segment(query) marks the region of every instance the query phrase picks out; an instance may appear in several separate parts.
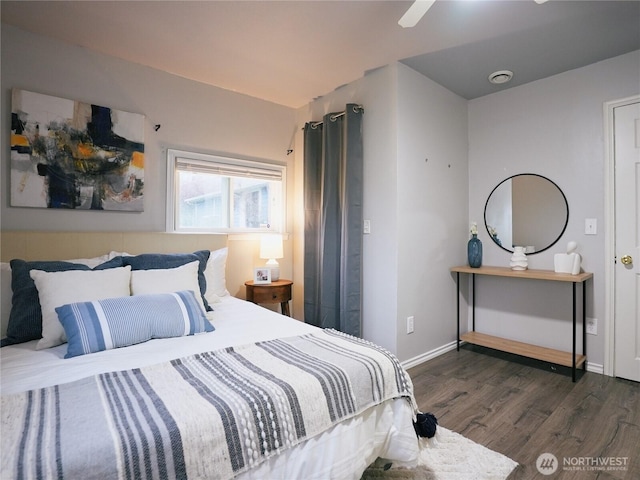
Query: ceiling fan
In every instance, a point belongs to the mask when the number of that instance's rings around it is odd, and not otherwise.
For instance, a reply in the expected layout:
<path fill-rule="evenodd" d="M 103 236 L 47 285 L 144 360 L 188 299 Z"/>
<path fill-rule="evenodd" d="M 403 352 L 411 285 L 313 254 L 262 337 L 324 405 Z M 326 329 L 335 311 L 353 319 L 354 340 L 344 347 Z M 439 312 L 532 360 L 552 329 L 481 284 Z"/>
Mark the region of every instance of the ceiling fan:
<path fill-rule="evenodd" d="M 435 2 L 435 0 L 415 0 L 414 2 L 400 19 L 397 23 L 404 28 L 414 27 L 431 7 Z M 537 4 L 543 4 L 549 0 L 534 0 Z"/>

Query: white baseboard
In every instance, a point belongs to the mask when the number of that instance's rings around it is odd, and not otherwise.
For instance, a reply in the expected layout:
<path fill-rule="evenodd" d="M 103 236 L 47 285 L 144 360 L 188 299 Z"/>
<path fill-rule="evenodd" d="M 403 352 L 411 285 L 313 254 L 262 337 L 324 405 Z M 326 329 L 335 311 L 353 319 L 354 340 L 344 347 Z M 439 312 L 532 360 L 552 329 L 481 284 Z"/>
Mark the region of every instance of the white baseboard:
<path fill-rule="evenodd" d="M 454 341 L 412 358 L 401 362 L 402 368 L 408 369 L 412 368 L 448 352 L 455 349 L 458 342 Z M 603 365 L 590 362 L 587 362 L 587 371 L 590 372 L 600 374 L 604 374 L 604 369 Z M 461 342 L 462 346 L 465 342 Z"/>
<path fill-rule="evenodd" d="M 603 365 L 590 362 L 587 362 L 587 371 L 590 372 L 599 374 L 603 375 L 604 373 L 604 367 Z"/>
<path fill-rule="evenodd" d="M 414 367 L 439 356 L 450 351 L 455 349 L 458 342 L 454 341 L 437 348 L 407 360 L 400 363 L 406 369 Z"/>

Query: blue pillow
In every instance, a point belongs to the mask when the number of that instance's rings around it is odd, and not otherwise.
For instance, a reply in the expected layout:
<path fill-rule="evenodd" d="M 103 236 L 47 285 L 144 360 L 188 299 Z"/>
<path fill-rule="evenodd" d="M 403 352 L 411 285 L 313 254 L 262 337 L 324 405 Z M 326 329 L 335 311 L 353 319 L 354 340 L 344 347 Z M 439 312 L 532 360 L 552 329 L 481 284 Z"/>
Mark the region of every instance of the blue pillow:
<path fill-rule="evenodd" d="M 148 294 L 69 304 L 55 308 L 56 312 L 68 338 L 68 348 L 66 358 L 137 344 L 156 338 L 165 338 L 183 336 L 213 331 L 214 327 L 209 322 L 197 301 L 193 291 L 182 291 L 168 294 Z"/>
<path fill-rule="evenodd" d="M 122 256 L 123 266 L 129 265 L 135 270 L 169 269 L 182 266 L 197 260 L 199 261 L 198 276 L 201 297 L 206 310 L 210 311 L 212 310 L 205 297 L 207 287 L 205 275 L 204 274 L 210 254 L 210 250 L 201 250 L 193 253 L 179 254 L 142 254 L 134 256 Z"/>
<path fill-rule="evenodd" d="M 2 340 L 1 346 L 23 343 L 42 338 L 42 319 L 41 308 L 37 289 L 33 280 L 30 276 L 30 271 L 34 269 L 49 272 L 54 272 L 74 270 L 92 270 L 87 265 L 62 261 L 26 261 L 19 259 L 15 259 L 10 262 L 12 277 L 12 304 L 7 329 L 7 337 Z M 109 268 L 122 267 L 122 257 L 118 257 L 97 266 L 93 270 L 99 270 Z"/>

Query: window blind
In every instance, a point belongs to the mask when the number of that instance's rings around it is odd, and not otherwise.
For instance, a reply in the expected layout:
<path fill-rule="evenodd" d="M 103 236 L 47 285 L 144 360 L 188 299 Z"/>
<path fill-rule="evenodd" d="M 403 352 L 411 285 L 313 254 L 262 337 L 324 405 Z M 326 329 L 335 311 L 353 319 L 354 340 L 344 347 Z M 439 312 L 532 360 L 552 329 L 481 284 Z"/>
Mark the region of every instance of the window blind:
<path fill-rule="evenodd" d="M 283 177 L 282 168 L 276 166 L 269 168 L 263 165 L 235 164 L 229 164 L 221 162 L 178 157 L 176 160 L 176 168 L 179 170 L 198 173 L 211 174 L 233 177 L 245 177 L 278 181 L 282 181 Z"/>

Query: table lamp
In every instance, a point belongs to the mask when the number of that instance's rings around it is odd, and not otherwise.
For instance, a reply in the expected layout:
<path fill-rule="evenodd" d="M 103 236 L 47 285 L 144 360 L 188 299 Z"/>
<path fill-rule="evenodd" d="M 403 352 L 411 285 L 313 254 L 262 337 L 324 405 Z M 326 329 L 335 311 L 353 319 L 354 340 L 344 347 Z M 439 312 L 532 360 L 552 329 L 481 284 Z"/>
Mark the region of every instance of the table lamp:
<path fill-rule="evenodd" d="M 265 234 L 261 236 L 260 245 L 260 258 L 267 259 L 266 266 L 271 270 L 271 281 L 278 281 L 280 272 L 279 265 L 276 259 L 283 258 L 283 239 L 281 234 Z"/>

